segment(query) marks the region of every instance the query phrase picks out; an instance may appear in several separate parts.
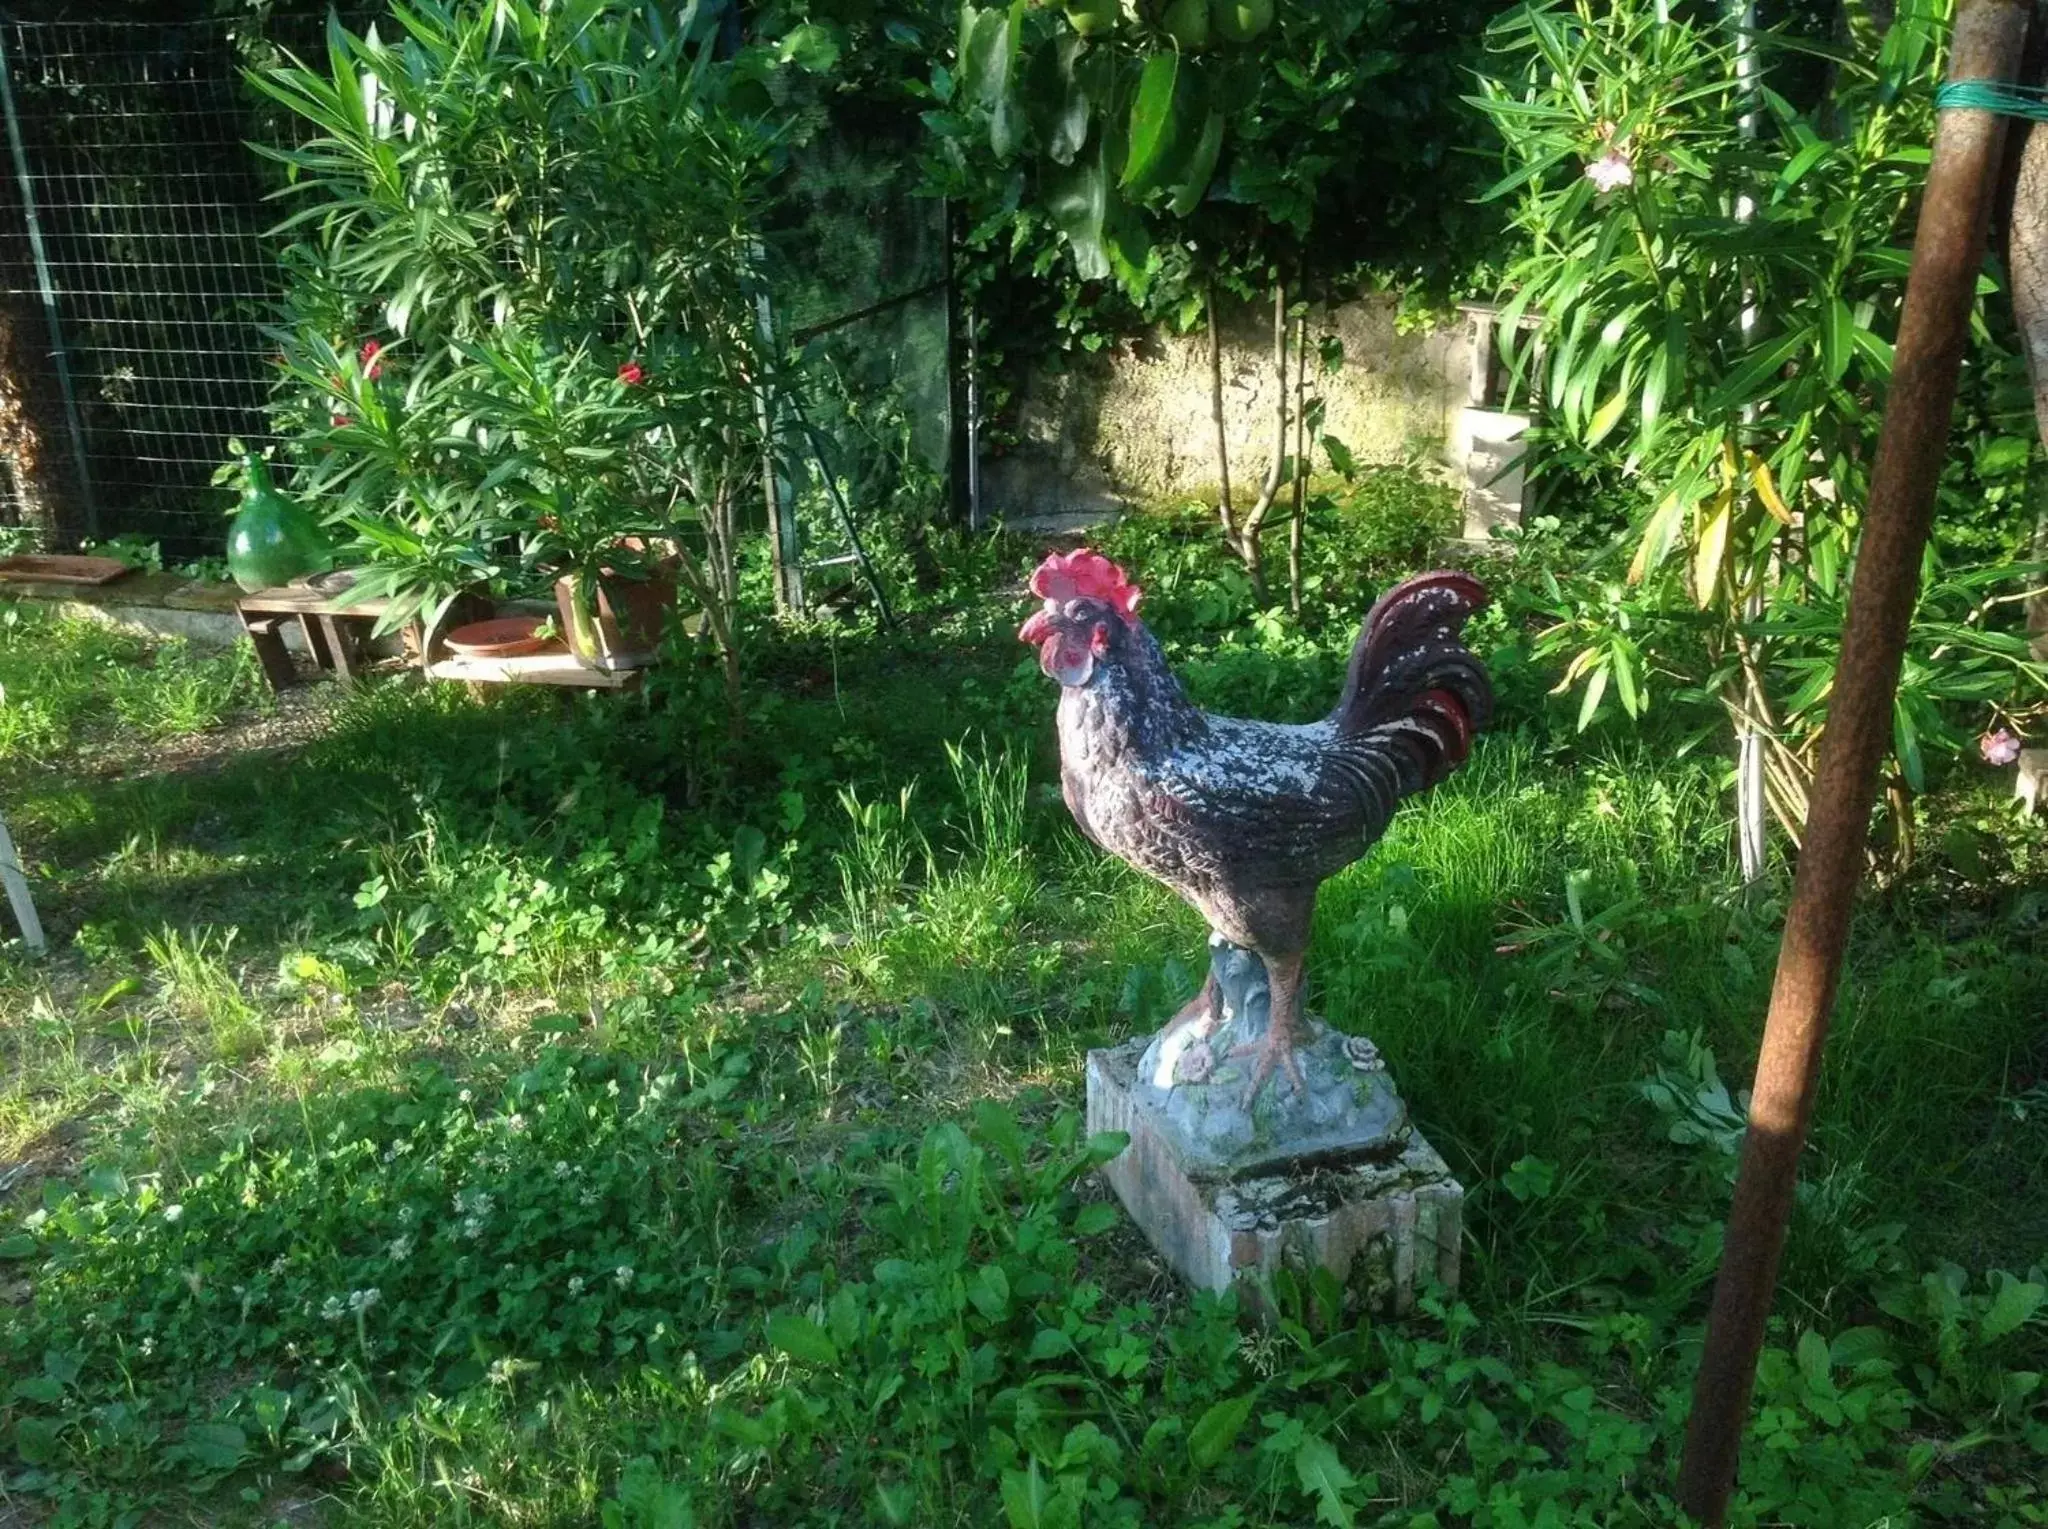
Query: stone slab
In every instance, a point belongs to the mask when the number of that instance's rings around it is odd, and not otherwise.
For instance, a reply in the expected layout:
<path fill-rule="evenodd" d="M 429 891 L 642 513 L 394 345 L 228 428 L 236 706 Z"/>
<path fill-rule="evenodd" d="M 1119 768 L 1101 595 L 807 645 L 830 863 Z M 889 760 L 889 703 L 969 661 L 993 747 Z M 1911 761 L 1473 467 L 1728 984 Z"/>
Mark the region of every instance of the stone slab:
<path fill-rule="evenodd" d="M 1144 1038 L 1089 1053 L 1087 1069 L 1088 1130 L 1127 1132 L 1130 1146 L 1101 1170 L 1123 1205 L 1171 1267 L 1196 1288 L 1220 1291 L 1236 1287 L 1251 1310 L 1265 1309 L 1264 1283 L 1282 1267 L 1304 1274 L 1327 1267 L 1357 1309 L 1396 1314 L 1410 1310 L 1419 1291 L 1433 1282 L 1454 1289 L 1459 1275 L 1463 1190 L 1440 1155 L 1412 1128 L 1372 1158 L 1305 1163 L 1270 1173 L 1229 1179 L 1192 1177 L 1139 1082 L 1138 1066 L 1148 1041 Z"/>

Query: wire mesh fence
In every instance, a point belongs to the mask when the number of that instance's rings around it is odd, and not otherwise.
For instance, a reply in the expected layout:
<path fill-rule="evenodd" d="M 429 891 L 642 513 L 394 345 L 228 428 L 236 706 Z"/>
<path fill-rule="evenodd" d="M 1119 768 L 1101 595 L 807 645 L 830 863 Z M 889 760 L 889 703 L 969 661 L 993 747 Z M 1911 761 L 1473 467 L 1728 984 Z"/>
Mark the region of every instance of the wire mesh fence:
<path fill-rule="evenodd" d="M 207 487 L 230 436 L 264 439 L 268 350 L 260 328 L 273 308 L 279 272 L 262 234 L 268 217 L 258 163 L 246 146 L 251 122 L 225 29 L 220 23 L 46 22 L 0 22 L 10 117 L 10 179 L 19 214 L 0 235 L 0 301 L 54 319 L 52 343 L 61 349 L 71 457 L 83 459 L 79 494 L 86 530 L 159 540 L 168 555 L 218 552 L 221 504 Z"/>
<path fill-rule="evenodd" d="M 267 166 L 249 145 L 280 127 L 256 112 L 225 22 L 36 22 L 0 20 L 0 67 L 12 154 L 1 178 L 19 213 L 0 226 L 0 325 L 24 319 L 53 392 L 43 452 L 78 462 L 79 533 L 155 540 L 168 558 L 219 553 L 226 499 L 209 484 L 231 437 L 265 443 L 273 347 L 263 328 L 277 318 L 282 281 Z M 801 362 L 777 419 L 778 496 L 798 524 L 817 594 L 856 576 L 851 526 L 895 507 L 944 503 L 954 437 L 950 256 L 944 204 L 917 195 L 916 123 L 878 123 L 854 108 L 822 107 L 792 159 L 765 241 L 770 281 L 765 318 Z M 19 473 L 0 473 L 0 523 L 23 520 Z M 0 459 L 16 456 L 0 398 Z"/>
<path fill-rule="evenodd" d="M 801 353 L 793 419 L 783 418 L 777 460 L 787 477 L 781 485 L 800 527 L 802 588 L 797 604 L 824 598 L 860 573 L 859 524 L 876 515 L 944 504 L 954 442 L 951 261 L 945 205 L 919 194 L 914 123 L 893 132 L 885 125 L 827 118 L 795 153 L 767 235 L 771 310 L 778 335 Z"/>

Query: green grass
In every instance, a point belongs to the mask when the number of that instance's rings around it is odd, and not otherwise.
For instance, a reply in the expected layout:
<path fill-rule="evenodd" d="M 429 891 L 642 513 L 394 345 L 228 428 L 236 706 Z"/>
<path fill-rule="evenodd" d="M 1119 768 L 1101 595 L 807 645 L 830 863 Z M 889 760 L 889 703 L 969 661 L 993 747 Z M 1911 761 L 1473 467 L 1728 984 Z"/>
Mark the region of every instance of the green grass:
<path fill-rule="evenodd" d="M 196 734 L 215 727 L 232 711 L 266 706 L 267 699 L 252 652 L 245 645 L 223 652 L 209 652 L 179 640 L 156 642 L 85 619 L 53 616 L 27 604 L 0 605 L 0 779 L 25 766 L 50 761 L 83 741 L 115 735 L 157 741 Z"/>
<path fill-rule="evenodd" d="M 906 639 L 791 633 L 756 654 L 749 736 L 731 744 L 686 664 L 636 698 L 489 697 L 398 679 L 352 693 L 299 753 L 101 777 L 84 760 L 107 715 L 222 717 L 245 690 L 191 712 L 178 656 L 68 626 L 0 640 L 8 698 L 48 720 L 9 754 L 9 811 L 60 952 L 0 970 L 0 1288 L 0 1504 L 59 1521 L 609 1524 L 1665 1524 L 1667 1495 L 1732 1166 L 1730 1120 L 1767 994 L 1782 887 L 1737 893 L 1720 779 L 1651 737 L 1572 738 L 1522 683 L 1469 765 L 1324 892 L 1311 962 L 1314 1007 L 1380 1042 L 1421 1126 L 1469 1188 L 1464 1288 L 1397 1322 L 1334 1314 L 1313 1286 L 1279 1292 L 1295 1324 L 1262 1333 L 1166 1277 L 1093 1181 L 1077 1118 L 1084 1051 L 1159 1022 L 1200 980 L 1200 921 L 1073 831 L 1051 775 L 1050 694 L 982 600 Z M 1965 780 L 1924 808 L 1930 845 L 1950 823 L 1975 825 L 1970 855 L 1935 854 L 1860 912 L 1737 1509 L 1742 1524 L 2042 1523 L 2031 1463 L 2048 1444 L 2040 1391 L 2048 1205 L 2048 837 Z M 1341 662 L 1345 620 L 1230 639 L 1194 575 L 1160 617 L 1204 699 L 1296 715 L 1316 710 Z"/>

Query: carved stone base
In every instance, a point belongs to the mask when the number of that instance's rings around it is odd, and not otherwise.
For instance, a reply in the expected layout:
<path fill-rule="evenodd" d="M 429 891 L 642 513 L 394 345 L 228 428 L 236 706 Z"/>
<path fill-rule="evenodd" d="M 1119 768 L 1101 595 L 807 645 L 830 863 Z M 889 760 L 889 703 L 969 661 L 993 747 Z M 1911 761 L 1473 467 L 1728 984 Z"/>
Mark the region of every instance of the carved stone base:
<path fill-rule="evenodd" d="M 1142 1037 L 1109 1049 L 1090 1051 L 1087 1066 L 1087 1129 L 1128 1132 L 1130 1147 L 1103 1169 L 1104 1176 L 1158 1251 L 1191 1285 L 1219 1291 L 1236 1285 L 1252 1309 L 1264 1309 L 1263 1279 L 1284 1266 L 1304 1274 L 1327 1267 L 1347 1292 L 1348 1302 L 1366 1310 L 1401 1313 L 1411 1307 L 1418 1289 L 1433 1281 L 1454 1288 L 1458 1279 L 1463 1191 L 1440 1156 L 1405 1121 L 1397 1134 L 1365 1145 L 1357 1156 L 1334 1153 L 1326 1141 L 1313 1156 L 1289 1162 L 1262 1161 L 1254 1171 L 1226 1178 L 1189 1154 L 1177 1122 L 1168 1119 L 1139 1069 L 1151 1039 Z"/>

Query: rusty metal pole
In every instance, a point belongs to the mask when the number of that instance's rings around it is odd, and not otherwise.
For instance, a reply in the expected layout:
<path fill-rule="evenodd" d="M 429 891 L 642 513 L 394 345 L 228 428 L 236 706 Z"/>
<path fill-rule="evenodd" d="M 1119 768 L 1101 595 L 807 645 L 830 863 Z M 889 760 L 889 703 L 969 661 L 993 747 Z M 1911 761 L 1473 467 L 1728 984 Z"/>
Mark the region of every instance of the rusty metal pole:
<path fill-rule="evenodd" d="M 1763 1342 L 1864 854 L 1877 771 L 1892 734 L 1893 698 L 1917 590 L 2004 139 L 2004 119 L 1982 110 L 1950 109 L 1941 115 L 1926 185 L 1840 654 L 1754 1082 L 1749 1118 L 1679 1473 L 1679 1504 L 1692 1518 L 1714 1529 L 1725 1523 L 1759 1352 Z M 1948 78 L 2010 80 L 2021 58 L 2031 6 L 2024 0 L 1963 0 L 1955 25 Z"/>

